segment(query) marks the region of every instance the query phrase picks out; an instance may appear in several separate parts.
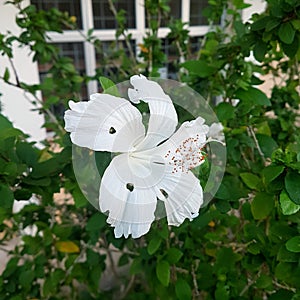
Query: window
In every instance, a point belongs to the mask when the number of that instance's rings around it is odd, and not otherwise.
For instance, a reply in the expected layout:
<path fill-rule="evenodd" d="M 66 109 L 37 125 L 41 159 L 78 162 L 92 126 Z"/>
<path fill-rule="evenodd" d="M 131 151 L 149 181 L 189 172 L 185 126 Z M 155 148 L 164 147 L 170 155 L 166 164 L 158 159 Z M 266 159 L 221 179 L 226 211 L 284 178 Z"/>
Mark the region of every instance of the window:
<path fill-rule="evenodd" d="M 110 8 L 108 0 L 92 0 L 92 4 L 94 24 L 94 29 L 114 29 L 118 26 L 115 18 Z M 135 28 L 135 5 L 134 0 L 119 0 L 114 3 L 115 6 L 118 11 L 123 9 L 126 13 L 127 28 Z"/>
<path fill-rule="evenodd" d="M 190 24 L 191 26 L 206 25 L 208 24 L 207 20 L 203 15 L 202 13 L 204 9 L 208 6 L 208 0 L 191 0 L 190 7 Z"/>
<path fill-rule="evenodd" d="M 163 16 L 161 22 L 161 27 L 168 27 L 168 23 L 171 18 L 176 19 L 181 19 L 181 0 L 172 0 L 169 2 L 170 10 L 168 16 Z M 145 16 L 146 21 L 146 25 L 147 29 L 149 27 L 148 24 L 149 20 L 148 20 L 147 16 Z M 146 12 L 144 13 L 146 14 Z"/>
<path fill-rule="evenodd" d="M 105 55 L 111 52 L 128 51 L 127 47 L 123 41 L 115 42 L 115 36 L 117 23 L 113 14 L 110 9 L 109 0 L 31 0 L 31 3 L 35 5 L 39 9 L 49 9 L 55 7 L 76 17 L 78 28 L 85 32 L 94 27 L 93 35 L 101 41 L 102 52 L 97 50 L 90 43 L 86 42 L 80 33 L 76 30 L 65 30 L 63 34 L 53 33 L 49 33 L 52 42 L 59 46 L 61 54 L 71 57 L 73 59 L 75 66 L 79 72 L 86 72 L 86 74 L 91 76 L 100 75 L 108 76 L 114 78 L 113 73 L 120 72 L 118 67 L 122 63 L 116 54 L 115 60 L 105 63 Z M 181 20 L 190 24 L 189 30 L 192 41 L 191 49 L 194 54 L 199 49 L 199 38 L 208 31 L 207 23 L 201 12 L 207 6 L 208 0 L 170 0 L 170 17 Z M 131 35 L 132 39 L 131 44 L 135 55 L 138 56 L 138 45 L 142 43 L 147 31 L 147 24 L 144 0 L 112 0 L 117 10 L 123 9 L 126 13 L 126 19 L 128 31 Z M 161 28 L 158 33 L 159 36 L 162 40 L 162 45 L 167 57 L 167 61 L 166 66 L 169 73 L 169 77 L 174 78 L 174 66 L 178 57 L 174 54 L 176 50 L 167 40 L 168 28 Z M 82 97 L 99 91 L 99 83 L 95 80 L 88 82 L 87 87 L 82 87 Z M 50 66 L 40 65 L 39 69 L 41 77 L 46 73 Z M 170 18 L 168 16 L 162 19 L 162 27 L 167 27 Z M 98 67 L 98 73 L 103 72 L 100 74 L 95 74 Z"/>
<path fill-rule="evenodd" d="M 70 16 L 75 16 L 76 18 L 77 25 L 79 29 L 82 29 L 82 22 L 81 13 L 80 0 L 31 0 L 31 4 L 36 5 L 37 9 L 48 10 L 52 8 L 56 8 L 61 11 L 65 11 L 69 13 Z"/>

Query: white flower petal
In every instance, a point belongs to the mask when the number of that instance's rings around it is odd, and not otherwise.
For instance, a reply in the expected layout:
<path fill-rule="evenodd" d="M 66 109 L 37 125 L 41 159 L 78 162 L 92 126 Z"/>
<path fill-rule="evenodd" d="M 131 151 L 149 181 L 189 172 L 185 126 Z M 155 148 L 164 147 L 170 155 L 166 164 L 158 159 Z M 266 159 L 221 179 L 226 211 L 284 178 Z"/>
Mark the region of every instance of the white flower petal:
<path fill-rule="evenodd" d="M 198 216 L 199 209 L 203 203 L 203 191 L 199 181 L 194 175 L 193 173 L 189 172 L 187 173 L 182 173 L 179 175 L 172 176 L 171 174 L 167 175 L 164 179 L 160 184 L 161 189 L 162 189 L 167 193 L 167 197 L 164 201 L 165 205 L 168 223 L 170 225 L 179 226 L 187 217 L 190 221 L 194 218 Z"/>
<path fill-rule="evenodd" d="M 126 238 L 130 233 L 134 239 L 148 232 L 154 219 L 154 212 L 157 204 L 155 188 L 153 183 L 151 184 L 148 177 L 152 177 L 148 169 L 148 163 L 143 161 L 139 161 L 126 154 L 122 154 L 115 157 L 105 172 L 101 183 L 99 201 L 100 210 L 103 212 L 109 211 L 109 217 L 107 220 L 115 229 L 115 236 L 120 238 L 123 234 Z M 144 171 L 146 176 L 142 177 Z"/>
<path fill-rule="evenodd" d="M 221 123 L 214 123 L 209 127 L 209 131 L 207 135 L 210 140 L 222 142 L 224 141 L 224 137 L 223 130 L 224 129 Z"/>
<path fill-rule="evenodd" d="M 171 99 L 167 94 L 165 94 L 161 86 L 157 82 L 151 81 L 142 75 L 136 75 L 131 77 L 130 81 L 134 88 L 135 89 L 128 89 L 129 98 L 133 103 L 137 103 L 141 100 L 148 103 L 150 111 L 150 118 L 146 138 L 138 145 L 138 149 L 141 150 L 148 149 L 157 146 L 161 142 L 170 137 L 174 132 L 176 128 L 178 121 L 177 114 Z"/>
<path fill-rule="evenodd" d="M 140 113 L 128 100 L 110 95 L 106 94 L 93 94 L 90 101 L 86 102 L 80 102 L 76 103 L 72 101 L 68 102 L 71 109 L 65 112 L 65 129 L 71 133 L 71 139 L 73 143 L 79 146 L 88 148 L 97 151 L 126 152 L 133 149 L 145 135 L 145 129 L 142 123 L 142 117 Z"/>

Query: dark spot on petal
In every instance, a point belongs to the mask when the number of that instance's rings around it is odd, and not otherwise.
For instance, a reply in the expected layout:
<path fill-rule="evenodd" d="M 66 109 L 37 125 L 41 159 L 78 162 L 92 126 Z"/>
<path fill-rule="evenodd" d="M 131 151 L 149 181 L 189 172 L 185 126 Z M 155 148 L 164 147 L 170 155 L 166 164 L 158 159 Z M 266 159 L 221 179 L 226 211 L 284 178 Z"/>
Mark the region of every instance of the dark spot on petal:
<path fill-rule="evenodd" d="M 161 192 L 165 198 L 168 198 L 168 194 L 165 190 L 161 189 L 160 190 Z"/>
<path fill-rule="evenodd" d="M 112 134 L 116 133 L 116 131 L 114 127 L 112 127 L 109 129 L 109 133 Z"/>
<path fill-rule="evenodd" d="M 131 193 L 134 189 L 134 185 L 131 183 L 127 183 L 126 186 L 126 187 Z"/>
<path fill-rule="evenodd" d="M 166 139 L 157 144 L 157 148 L 159 146 L 168 140 L 169 139 Z"/>

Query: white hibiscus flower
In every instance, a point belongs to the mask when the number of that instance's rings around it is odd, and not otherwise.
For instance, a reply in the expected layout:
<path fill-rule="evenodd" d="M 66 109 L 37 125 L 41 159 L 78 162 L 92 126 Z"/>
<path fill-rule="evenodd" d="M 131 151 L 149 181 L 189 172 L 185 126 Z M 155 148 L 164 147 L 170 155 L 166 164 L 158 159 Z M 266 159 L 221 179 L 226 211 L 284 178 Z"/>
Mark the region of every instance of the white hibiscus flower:
<path fill-rule="evenodd" d="M 196 217 L 203 202 L 203 191 L 199 181 L 190 170 L 202 164 L 205 158 L 202 149 L 206 143 L 221 136 L 222 125 L 214 123 L 210 127 L 204 124 L 205 120 L 200 117 L 192 121 L 184 122 L 175 133 L 178 122 L 177 113 L 169 96 L 165 93 L 158 83 L 149 80 L 145 77 L 134 75 L 130 81 L 134 89 L 128 89 L 129 100 L 107 94 L 93 94 L 88 102 L 69 102 L 70 109 L 65 112 L 65 129 L 71 133 L 71 139 L 74 144 L 96 151 L 107 151 L 121 153 L 115 156 L 106 170 L 101 181 L 99 196 L 99 207 L 102 212 L 108 212 L 107 222 L 113 226 L 116 237 L 127 236 L 131 234 L 133 238 L 137 238 L 148 232 L 154 219 L 158 199 L 163 201 L 167 218 L 168 224 L 178 226 L 187 218 L 191 220 Z M 142 116 L 138 109 L 129 102 L 138 103 L 142 100 L 149 104 L 150 116 L 147 133 L 142 122 Z"/>

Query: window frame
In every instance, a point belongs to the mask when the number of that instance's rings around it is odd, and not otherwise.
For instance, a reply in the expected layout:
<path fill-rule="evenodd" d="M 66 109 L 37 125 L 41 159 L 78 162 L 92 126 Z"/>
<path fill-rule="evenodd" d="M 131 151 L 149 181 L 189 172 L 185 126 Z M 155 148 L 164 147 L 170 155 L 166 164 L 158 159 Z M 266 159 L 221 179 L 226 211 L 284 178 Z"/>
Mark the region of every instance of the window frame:
<path fill-rule="evenodd" d="M 50 42 L 56 43 L 79 42 L 83 43 L 85 65 L 86 74 L 89 76 L 94 76 L 96 67 L 96 54 L 94 46 L 90 43 L 86 41 L 82 35 L 86 33 L 89 29 L 94 28 L 94 20 L 93 15 L 92 0 L 80 0 L 82 24 L 82 29 L 78 31 L 72 30 L 65 30 L 63 33 L 49 32 Z M 148 29 L 145 27 L 146 23 L 145 16 L 145 9 L 144 0 L 135 0 L 135 18 L 136 28 L 132 29 L 128 29 L 128 33 L 131 34 L 136 46 L 142 43 Z M 116 30 L 114 29 L 95 29 L 93 35 L 101 41 L 114 41 Z M 201 25 L 199 26 L 187 26 L 187 28 L 191 37 L 204 36 L 211 27 L 208 25 Z M 184 22 L 189 23 L 190 17 L 190 0 L 181 0 L 181 20 Z M 89 95 L 98 92 L 98 83 L 94 80 L 87 83 L 87 91 Z M 170 31 L 170 29 L 165 27 L 158 30 L 158 37 L 162 39 L 166 37 Z M 140 51 L 139 47 L 136 47 L 136 55 L 139 56 Z M 123 40 L 122 36 L 118 39 Z"/>

